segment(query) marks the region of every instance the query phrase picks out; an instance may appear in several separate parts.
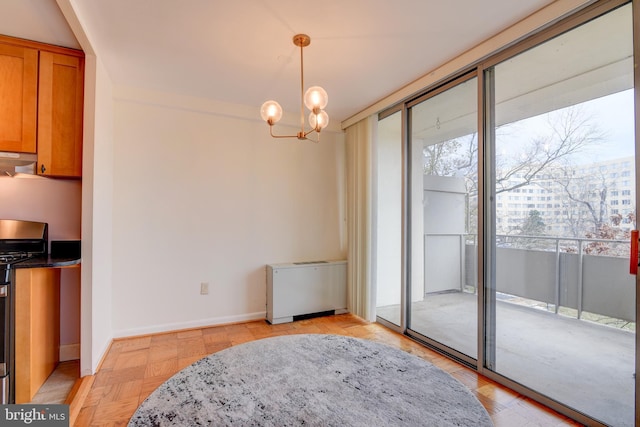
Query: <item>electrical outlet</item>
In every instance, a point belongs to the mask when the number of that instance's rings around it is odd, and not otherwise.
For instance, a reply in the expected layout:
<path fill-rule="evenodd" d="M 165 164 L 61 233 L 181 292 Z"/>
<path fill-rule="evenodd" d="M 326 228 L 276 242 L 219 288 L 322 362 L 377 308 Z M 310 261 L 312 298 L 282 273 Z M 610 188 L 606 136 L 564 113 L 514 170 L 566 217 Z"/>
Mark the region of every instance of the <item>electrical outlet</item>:
<path fill-rule="evenodd" d="M 201 285 L 200 290 L 200 294 L 203 295 L 208 295 L 209 293 L 209 283 L 207 282 L 202 282 Z"/>

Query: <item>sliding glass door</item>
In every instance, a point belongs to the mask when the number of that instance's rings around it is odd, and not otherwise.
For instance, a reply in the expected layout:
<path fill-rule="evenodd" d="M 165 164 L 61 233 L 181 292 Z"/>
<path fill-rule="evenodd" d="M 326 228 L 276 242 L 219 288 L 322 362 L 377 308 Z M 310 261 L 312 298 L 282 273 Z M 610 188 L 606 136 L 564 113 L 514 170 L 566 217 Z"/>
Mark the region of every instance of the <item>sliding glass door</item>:
<path fill-rule="evenodd" d="M 630 230 L 636 228 L 635 157 L 631 5 L 627 5 L 495 65 L 486 71 L 486 89 L 494 114 L 488 118 L 492 174 L 487 202 L 490 212 L 489 258 L 492 263 L 487 280 L 488 307 L 486 368 L 611 426 L 634 426 L 635 352 L 635 277 L 628 274 Z"/>
<path fill-rule="evenodd" d="M 433 92 L 409 105 L 410 141 L 408 153 L 410 160 L 409 186 L 410 190 L 410 220 L 411 302 L 407 327 L 414 333 L 433 344 L 462 357 L 477 359 L 477 316 L 478 298 L 475 262 L 477 255 L 477 167 L 478 163 L 477 102 L 477 80 L 473 75 L 456 81 L 438 91 Z"/>
<path fill-rule="evenodd" d="M 633 81 L 640 82 L 640 70 L 634 71 L 632 5 L 614 0 L 588 6 L 580 13 L 475 65 L 473 69 L 381 114 L 377 141 L 376 244 L 377 315 L 383 322 L 475 368 L 483 374 L 584 423 L 627 427 L 636 425 L 637 390 L 636 277 L 629 274 L 631 231 L 637 229 L 636 122 L 640 122 L 633 99 L 640 99 Z"/>

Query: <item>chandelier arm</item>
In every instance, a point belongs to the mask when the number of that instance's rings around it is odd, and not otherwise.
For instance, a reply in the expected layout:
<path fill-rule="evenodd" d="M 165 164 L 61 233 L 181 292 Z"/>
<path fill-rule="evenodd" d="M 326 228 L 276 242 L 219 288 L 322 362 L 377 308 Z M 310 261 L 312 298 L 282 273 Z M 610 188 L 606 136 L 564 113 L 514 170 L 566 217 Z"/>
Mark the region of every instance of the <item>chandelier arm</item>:
<path fill-rule="evenodd" d="M 320 138 L 320 131 L 315 129 L 311 129 L 303 134 L 304 139 L 307 139 L 314 142 L 319 142 Z M 308 135 L 309 135 L 313 133 L 317 133 L 317 140 L 308 137 Z"/>
<path fill-rule="evenodd" d="M 299 136 L 295 135 L 274 135 L 273 132 L 273 126 L 271 126 L 269 127 L 270 131 L 270 136 L 274 138 L 296 138 Z"/>
<path fill-rule="evenodd" d="M 317 143 L 320 141 L 320 131 L 316 130 L 317 129 L 312 129 L 306 132 L 302 131 L 296 135 L 275 135 L 273 132 L 273 126 L 270 126 L 270 136 L 274 138 L 296 138 L 300 140 L 308 140 Z M 314 139 L 309 137 L 310 134 L 314 133 L 314 132 L 318 134 L 318 138 Z"/>
<path fill-rule="evenodd" d="M 305 134 L 302 134 L 306 137 L 308 135 L 314 133 L 314 132 L 319 134 L 320 132 L 321 131 L 315 128 L 311 128 L 311 129 L 303 133 Z"/>
<path fill-rule="evenodd" d="M 320 141 L 320 131 L 315 129 L 311 129 L 305 132 L 303 130 L 296 135 L 275 135 L 273 132 L 273 126 L 270 126 L 270 136 L 274 138 L 296 138 L 300 140 L 308 140 L 317 143 Z M 309 135 L 315 132 L 319 137 L 316 139 L 310 138 Z"/>

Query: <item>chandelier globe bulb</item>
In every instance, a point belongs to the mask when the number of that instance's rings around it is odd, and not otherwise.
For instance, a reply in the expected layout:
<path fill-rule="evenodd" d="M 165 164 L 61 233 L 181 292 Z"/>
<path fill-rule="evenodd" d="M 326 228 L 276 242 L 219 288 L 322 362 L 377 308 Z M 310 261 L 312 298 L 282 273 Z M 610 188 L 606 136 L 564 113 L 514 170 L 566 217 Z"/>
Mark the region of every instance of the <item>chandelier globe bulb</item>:
<path fill-rule="evenodd" d="M 325 128 L 329 123 L 329 117 L 325 110 L 320 110 L 317 114 L 313 112 L 310 113 L 309 118 L 309 122 L 311 127 L 319 131 Z"/>
<path fill-rule="evenodd" d="M 278 122 L 282 117 L 283 111 L 281 107 L 278 102 L 271 100 L 264 102 L 261 108 L 260 113 L 263 120 L 272 125 Z"/>
<path fill-rule="evenodd" d="M 322 87 L 318 86 L 313 86 L 308 88 L 304 96 L 304 101 L 305 105 L 310 111 L 314 111 L 316 109 L 321 110 L 325 109 L 328 103 L 328 96 L 326 91 Z"/>

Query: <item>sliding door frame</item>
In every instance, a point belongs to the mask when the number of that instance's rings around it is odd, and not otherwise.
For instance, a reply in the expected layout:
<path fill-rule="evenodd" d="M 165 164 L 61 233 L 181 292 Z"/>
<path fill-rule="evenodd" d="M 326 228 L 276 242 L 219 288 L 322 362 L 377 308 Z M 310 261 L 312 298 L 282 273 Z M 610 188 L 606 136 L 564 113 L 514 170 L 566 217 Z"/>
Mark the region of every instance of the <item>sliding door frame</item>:
<path fill-rule="evenodd" d="M 637 215 L 637 207 L 640 206 L 640 200 L 639 193 L 637 189 L 640 188 L 640 87 L 640 68 L 638 64 L 640 60 L 640 0 L 633 0 L 632 5 L 633 37 L 633 42 L 634 70 L 634 76 L 635 142 L 636 154 L 635 158 L 636 184 L 636 217 Z M 640 336 L 636 328 L 635 355 L 635 372 L 634 376 L 635 380 L 635 426 L 640 425 L 640 381 L 638 380 L 637 373 L 640 367 Z M 640 275 L 636 275 L 635 287 L 636 291 L 636 308 L 635 312 L 636 318 L 636 327 L 640 314 L 640 298 L 638 298 L 640 286 Z M 637 221 L 636 228 L 638 228 Z"/>
<path fill-rule="evenodd" d="M 495 362 L 495 329 L 496 321 L 495 304 L 490 304 L 491 299 L 495 297 L 495 262 L 490 255 L 495 253 L 496 246 L 495 231 L 495 203 L 491 203 L 494 193 L 495 174 L 493 164 L 495 164 L 494 143 L 495 138 L 494 113 L 494 91 L 493 70 L 486 72 L 480 66 L 477 70 L 478 92 L 478 200 L 478 245 L 477 274 L 479 301 L 477 327 L 478 325 L 478 352 L 477 370 L 482 373 L 485 366 L 493 366 Z"/>
<path fill-rule="evenodd" d="M 407 252 L 409 249 L 407 245 L 407 237 L 410 233 L 406 210 L 408 194 L 407 189 L 406 175 L 404 172 L 408 167 L 406 150 L 408 137 L 407 135 L 406 108 L 405 104 L 396 104 L 396 105 L 378 114 L 378 121 L 382 120 L 390 116 L 399 112 L 401 113 L 401 160 L 402 177 L 401 182 L 401 267 L 400 289 L 401 293 L 400 304 L 400 324 L 398 325 L 376 315 L 376 321 L 388 328 L 403 334 L 405 333 L 409 307 L 408 300 L 410 301 L 410 296 L 408 297 L 406 292 L 410 268 L 407 261 Z M 377 229 L 377 220 L 372 228 Z"/>
<path fill-rule="evenodd" d="M 403 175 L 403 179 L 407 182 L 407 203 L 404 207 L 406 214 L 405 220 L 409 221 L 413 204 L 411 197 L 413 193 L 411 180 L 412 174 L 411 166 L 412 162 L 410 156 L 413 151 L 411 147 L 413 143 L 409 137 L 412 131 L 412 108 L 453 88 L 472 79 L 477 78 L 478 74 L 474 68 L 464 73 L 461 73 L 443 84 L 406 103 L 406 108 L 405 113 L 407 125 L 407 138 L 405 142 L 405 151 L 408 157 L 404 162 L 408 167 Z M 404 332 L 412 338 L 447 356 L 455 359 L 460 362 L 477 369 L 477 359 L 467 355 L 412 329 L 410 324 L 406 323 Z M 407 301 L 407 322 L 411 319 L 410 315 L 411 299 L 411 285 L 410 281 L 411 275 L 408 275 L 405 292 L 408 296 Z M 404 268 L 411 269 L 411 246 L 412 248 L 411 234 L 408 234 L 405 239 L 405 244 L 409 256 L 406 260 Z M 480 139 L 478 139 L 478 167 L 481 161 Z M 483 293 L 479 282 L 478 285 L 478 298 L 482 298 Z M 477 128 L 478 138 L 480 138 L 480 128 Z M 479 332 L 478 337 L 483 336 Z M 481 228 L 479 221 L 478 228 Z M 481 116 L 480 111 L 477 116 Z M 480 210 L 480 201 L 478 210 Z"/>

